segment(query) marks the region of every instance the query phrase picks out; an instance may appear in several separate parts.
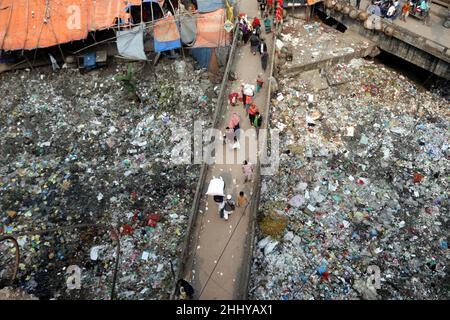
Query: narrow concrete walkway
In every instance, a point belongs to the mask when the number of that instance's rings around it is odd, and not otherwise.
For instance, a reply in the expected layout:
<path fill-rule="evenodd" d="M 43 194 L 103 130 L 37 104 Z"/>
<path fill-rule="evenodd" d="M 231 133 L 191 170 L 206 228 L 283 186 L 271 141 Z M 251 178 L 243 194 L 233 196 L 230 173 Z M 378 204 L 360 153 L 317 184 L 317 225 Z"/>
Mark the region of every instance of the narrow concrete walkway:
<path fill-rule="evenodd" d="M 220 218 L 218 212 L 218 204 L 213 201 L 212 197 L 205 195 L 201 201 L 200 210 L 193 235 L 198 237 L 190 245 L 192 254 L 187 264 L 187 273 L 184 278 L 192 283 L 196 291 L 195 298 L 204 300 L 223 299 L 227 300 L 240 298 L 238 290 L 240 283 L 242 266 L 250 257 L 244 256 L 247 233 L 250 225 L 250 214 L 248 208 L 244 213 L 244 208 L 237 208 L 227 221 Z M 216 151 L 216 163 L 208 167 L 208 172 L 203 192 L 205 193 L 211 178 L 220 176 L 224 179 L 226 187 L 225 194 L 231 194 L 235 201 L 242 190 L 251 201 L 252 182 L 244 183 L 244 178 L 242 172 L 242 160 L 247 160 L 255 165 L 257 161 L 257 152 L 253 150 L 247 150 L 242 146 L 240 150 L 231 150 L 230 146 L 220 142 L 220 146 L 229 164 L 222 164 Z M 259 54 L 252 55 L 249 43 L 238 48 L 232 70 L 236 71 L 238 80 L 233 82 L 230 91 L 240 93 L 240 86 L 242 82 L 256 85 L 257 74 L 263 74 L 265 84 L 254 100 L 262 115 L 266 106 L 269 66 L 264 75 Z M 233 112 L 239 113 L 240 119 L 240 127 L 245 130 L 251 128 L 247 113 L 241 101 L 234 107 L 229 105 L 226 110 L 226 114 L 222 115 L 221 128 L 224 131 Z M 251 22 L 254 16 L 260 17 L 257 0 L 241 0 L 239 4 L 239 12 L 246 12 Z M 265 39 L 270 53 L 273 44 L 272 35 L 266 35 L 263 29 L 262 35 Z M 252 135 L 251 139 L 256 140 L 256 136 Z M 236 159 L 232 163 L 230 159 Z"/>
<path fill-rule="evenodd" d="M 401 21 L 399 16 L 394 20 L 394 24 L 404 28 L 426 39 L 431 40 L 448 48 L 450 48 L 450 29 L 448 29 L 443 26 L 443 22 L 446 16 L 447 9 L 435 3 L 431 3 L 430 20 L 430 25 L 424 25 L 422 21 L 414 17 L 410 16 L 406 19 L 406 22 Z M 371 0 L 362 0 L 360 4 L 360 10 L 366 10 L 369 5 L 371 4 Z M 355 1 L 352 0 L 350 4 L 355 5 Z M 405 1 L 399 1 L 403 4 Z M 440 15 L 436 14 L 440 11 Z"/>

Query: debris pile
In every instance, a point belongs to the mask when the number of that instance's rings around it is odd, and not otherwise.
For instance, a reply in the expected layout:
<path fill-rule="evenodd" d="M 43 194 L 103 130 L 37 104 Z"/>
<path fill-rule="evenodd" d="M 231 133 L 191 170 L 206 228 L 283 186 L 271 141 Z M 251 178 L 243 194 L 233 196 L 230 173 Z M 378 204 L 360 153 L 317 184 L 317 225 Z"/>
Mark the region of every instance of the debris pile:
<path fill-rule="evenodd" d="M 109 299 L 112 289 L 115 270 L 117 241 L 120 240 L 120 254 L 115 291 L 118 299 L 168 299 L 175 283 L 171 265 L 176 269 L 180 246 L 186 231 L 189 212 L 199 173 L 195 165 L 177 165 L 172 162 L 172 151 L 181 138 L 176 131 L 181 128 L 193 132 L 194 121 L 203 119 L 208 125 L 216 99 L 216 93 L 205 71 L 193 69 L 191 62 L 163 62 L 155 67 L 136 65 L 131 73 L 126 65 L 116 65 L 84 74 L 68 69 L 54 74 L 50 69 L 14 72 L 0 75 L 1 108 L 0 127 L 0 234 L 18 236 L 21 257 L 17 282 L 20 288 L 41 298 L 56 298 Z M 67 290 L 68 269 L 71 265 L 81 267 L 81 290 Z M 14 248 L 10 243 L 4 242 L 0 244 L 0 266 L 12 268 Z M 114 78 L 119 74 L 126 74 L 127 88 Z M 127 94 L 133 90 L 138 95 L 142 104 Z"/>
<path fill-rule="evenodd" d="M 337 65 L 322 76 L 326 78 L 330 86 L 320 91 L 311 83 L 300 78 L 279 78 L 280 91 L 277 98 L 271 102 L 271 127 L 280 129 L 280 167 L 277 175 L 263 177 L 260 210 L 264 216 L 276 214 L 286 217 L 288 222 L 282 236 L 274 238 L 259 228 L 258 245 L 255 246 L 250 295 L 254 299 L 448 299 L 450 290 L 449 261 L 449 172 L 450 111 L 448 101 L 431 92 L 423 90 L 396 72 L 362 59 L 356 59 L 347 64 Z"/>
<path fill-rule="evenodd" d="M 319 22 L 307 23 L 304 20 L 292 18 L 284 25 L 279 39 L 276 40 L 276 45 L 279 52 L 277 65 L 282 74 L 304 70 L 307 66 L 321 61 L 325 61 L 338 58 L 344 61 L 348 61 L 352 58 L 366 56 L 373 50 L 375 44 L 356 33 L 350 31 L 342 33 L 331 27 Z"/>

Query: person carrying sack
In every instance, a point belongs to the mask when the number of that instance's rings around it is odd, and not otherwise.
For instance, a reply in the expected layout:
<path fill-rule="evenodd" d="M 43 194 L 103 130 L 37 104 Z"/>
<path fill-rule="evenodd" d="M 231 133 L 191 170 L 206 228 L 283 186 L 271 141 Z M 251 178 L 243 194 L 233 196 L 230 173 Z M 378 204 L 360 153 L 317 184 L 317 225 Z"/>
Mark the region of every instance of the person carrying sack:
<path fill-rule="evenodd" d="M 225 201 L 224 210 L 224 219 L 227 220 L 228 220 L 229 217 L 235 209 L 236 207 L 235 203 L 232 199 L 232 197 L 231 195 L 227 195 L 227 200 Z"/>

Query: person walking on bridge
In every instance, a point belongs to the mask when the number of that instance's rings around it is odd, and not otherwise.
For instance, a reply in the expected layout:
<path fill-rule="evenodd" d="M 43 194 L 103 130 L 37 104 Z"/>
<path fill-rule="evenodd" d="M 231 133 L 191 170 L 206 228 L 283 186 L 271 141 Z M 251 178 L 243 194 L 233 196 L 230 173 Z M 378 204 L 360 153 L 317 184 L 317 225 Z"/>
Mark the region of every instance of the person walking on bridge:
<path fill-rule="evenodd" d="M 262 124 L 262 117 L 259 112 L 256 112 L 256 113 L 253 120 L 253 126 L 255 127 L 256 131 L 257 139 L 259 135 L 259 129 L 261 128 Z"/>
<path fill-rule="evenodd" d="M 256 92 L 259 93 L 263 86 L 264 82 L 263 77 L 262 79 L 262 74 L 258 74 L 256 82 L 257 83 L 257 87 Z"/>
<path fill-rule="evenodd" d="M 246 105 L 246 98 L 245 89 L 244 91 L 245 87 L 245 85 L 242 81 L 241 84 L 241 91 L 243 106 L 245 109 Z"/>
<path fill-rule="evenodd" d="M 271 27 L 272 21 L 268 14 L 269 13 L 265 13 L 264 19 L 263 23 L 264 21 L 265 32 L 267 33 L 271 33 Z"/>
<path fill-rule="evenodd" d="M 258 111 L 258 109 L 257 107 L 254 103 L 249 107 L 248 112 L 250 123 L 251 127 L 252 126 L 254 125 L 254 120 L 255 116 Z"/>
<path fill-rule="evenodd" d="M 263 71 L 266 71 L 267 66 L 268 62 L 268 57 L 267 46 L 264 40 L 262 40 L 260 45 L 261 63 L 261 64 Z"/>
<path fill-rule="evenodd" d="M 233 200 L 231 195 L 227 195 L 227 200 L 225 201 L 224 208 L 224 219 L 227 220 L 228 220 L 229 217 L 235 209 L 236 207 L 234 200 Z"/>
<path fill-rule="evenodd" d="M 277 34 L 280 30 L 283 18 L 283 10 L 279 5 L 276 10 L 275 17 L 275 28 Z"/>
<path fill-rule="evenodd" d="M 245 179 L 244 178 L 244 183 L 247 182 L 252 181 L 253 175 L 253 170 L 254 168 L 252 164 L 248 163 L 248 162 L 246 159 L 243 164 L 242 169 Z"/>
<path fill-rule="evenodd" d="M 268 13 L 271 14 L 273 14 L 274 6 L 274 0 L 267 0 Z"/>
<path fill-rule="evenodd" d="M 235 133 L 234 129 L 230 128 L 231 127 L 226 127 L 225 133 L 223 139 L 224 139 L 224 143 L 227 144 L 232 148 L 232 143 L 233 145 L 235 137 Z"/>
<path fill-rule="evenodd" d="M 255 56 L 258 51 L 260 43 L 260 39 L 258 35 L 256 30 L 255 30 L 250 38 L 251 50 L 251 51 Z"/>
<path fill-rule="evenodd" d="M 408 17 L 411 6 L 412 5 L 408 2 L 405 2 L 402 7 L 402 12 L 400 20 L 404 21 L 405 22 L 406 22 L 406 18 Z"/>
<path fill-rule="evenodd" d="M 248 204 L 248 199 L 245 195 L 243 191 L 240 191 L 239 195 L 237 199 L 237 207 L 243 207 Z"/>
<path fill-rule="evenodd" d="M 420 5 L 421 11 L 424 18 L 423 17 L 423 22 L 425 25 L 429 25 L 430 19 L 430 6 L 428 2 L 428 0 L 423 0 Z"/>
<path fill-rule="evenodd" d="M 267 6 L 267 0 L 261 0 L 259 6 L 259 8 L 261 12 L 261 17 L 263 17 Z"/>
<path fill-rule="evenodd" d="M 259 36 L 261 28 L 261 23 L 258 17 L 254 17 L 253 21 L 252 22 L 252 27 L 255 32 L 256 30 L 256 34 Z"/>
<path fill-rule="evenodd" d="M 247 84 L 244 87 L 243 92 L 245 95 L 245 101 L 244 106 L 247 112 L 248 112 L 248 108 L 249 108 L 253 100 L 253 98 L 255 94 L 255 89 L 253 85 Z"/>
<path fill-rule="evenodd" d="M 240 129 L 240 119 L 238 114 L 237 113 L 233 113 L 229 122 L 229 123 L 228 127 L 234 130 L 235 134 L 236 132 L 236 131 Z"/>

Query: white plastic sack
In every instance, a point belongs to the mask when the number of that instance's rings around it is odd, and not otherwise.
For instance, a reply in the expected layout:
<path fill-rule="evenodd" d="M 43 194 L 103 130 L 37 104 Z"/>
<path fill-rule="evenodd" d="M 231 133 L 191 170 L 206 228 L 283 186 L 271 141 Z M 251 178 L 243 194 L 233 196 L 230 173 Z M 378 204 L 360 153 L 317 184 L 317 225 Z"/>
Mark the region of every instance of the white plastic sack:
<path fill-rule="evenodd" d="M 216 195 L 221 196 L 225 196 L 224 193 L 224 182 L 222 178 L 221 177 L 219 178 L 214 178 L 210 181 L 206 195 L 210 195 L 214 196 Z"/>
<path fill-rule="evenodd" d="M 252 85 L 246 84 L 243 91 L 245 95 L 249 96 L 253 96 L 254 95 L 255 87 L 256 86 Z"/>

